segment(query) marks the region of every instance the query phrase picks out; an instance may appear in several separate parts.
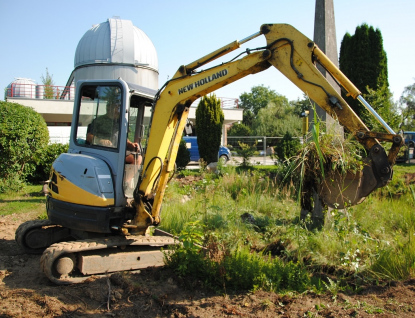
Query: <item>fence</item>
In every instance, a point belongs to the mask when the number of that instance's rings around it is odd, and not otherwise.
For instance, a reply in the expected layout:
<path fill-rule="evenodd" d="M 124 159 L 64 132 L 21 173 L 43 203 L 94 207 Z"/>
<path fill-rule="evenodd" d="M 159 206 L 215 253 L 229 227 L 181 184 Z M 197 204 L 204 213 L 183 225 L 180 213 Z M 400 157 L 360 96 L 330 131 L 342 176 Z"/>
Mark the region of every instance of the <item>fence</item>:
<path fill-rule="evenodd" d="M 55 99 L 74 100 L 75 96 L 75 86 L 59 86 L 43 85 L 20 83 L 12 83 L 10 87 L 6 88 L 6 97 L 12 98 L 17 97 L 35 99 Z M 237 98 L 233 98 L 219 97 L 222 109 L 230 109 L 239 108 L 239 101 Z M 192 105 L 192 106 L 196 107 L 201 99 L 197 99 Z"/>
<path fill-rule="evenodd" d="M 237 151 L 237 149 L 241 149 L 239 142 L 246 144 L 250 146 L 256 146 L 257 151 L 258 151 L 260 156 L 270 155 L 272 151 L 270 148 L 276 146 L 279 140 L 284 137 L 278 137 L 256 136 L 227 136 L 227 144 L 233 150 Z M 302 137 L 292 137 L 297 138 L 302 142 Z"/>

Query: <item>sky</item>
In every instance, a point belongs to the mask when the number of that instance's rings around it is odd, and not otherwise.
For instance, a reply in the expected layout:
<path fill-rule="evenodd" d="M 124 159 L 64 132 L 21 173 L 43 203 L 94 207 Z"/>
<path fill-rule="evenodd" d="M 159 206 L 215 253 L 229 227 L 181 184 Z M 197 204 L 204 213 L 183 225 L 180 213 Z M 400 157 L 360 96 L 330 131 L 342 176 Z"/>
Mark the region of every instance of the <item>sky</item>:
<path fill-rule="evenodd" d="M 315 0 L 211 0 L 207 1 L 183 0 L 118 0 L 74 0 L 70 1 L 50 0 L 0 0 L 0 87 L 5 88 L 16 78 L 20 77 L 33 79 L 37 84 L 42 84 L 41 78 L 46 75 L 46 67 L 55 85 L 64 86 L 73 70 L 75 50 L 80 39 L 93 25 L 104 22 L 113 17 L 129 20 L 137 27 L 145 32 L 152 41 L 157 51 L 159 66 L 159 88 L 172 77 L 180 65 L 187 64 L 235 40 L 241 40 L 259 31 L 263 23 L 289 23 L 312 40 L 314 29 Z M 364 23 L 379 29 L 382 33 L 384 49 L 388 59 L 389 86 L 397 102 L 405 87 L 415 83 L 415 63 L 412 59 L 415 51 L 415 20 L 413 16 L 415 9 L 415 0 L 334 0 L 336 36 L 339 51 L 342 38 L 347 32 L 353 35 L 356 27 Z M 250 75 L 215 92 L 217 97 L 238 98 L 243 92 L 250 92 L 252 86 L 263 85 L 292 100 L 303 98 L 303 92 L 282 75 L 274 67 L 258 74 Z M 245 44 L 241 49 L 261 47 L 266 44 L 264 37 L 260 37 Z M 241 50 L 227 54 L 226 61 L 236 56 Z M 5 96 L 0 93 L 0 100 Z"/>

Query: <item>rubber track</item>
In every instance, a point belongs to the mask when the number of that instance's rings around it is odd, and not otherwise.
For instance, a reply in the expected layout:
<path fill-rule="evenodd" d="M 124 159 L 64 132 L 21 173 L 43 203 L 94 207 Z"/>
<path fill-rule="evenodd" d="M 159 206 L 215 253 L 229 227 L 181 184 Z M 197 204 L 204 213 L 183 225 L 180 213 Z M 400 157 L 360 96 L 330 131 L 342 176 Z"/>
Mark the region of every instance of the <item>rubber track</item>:
<path fill-rule="evenodd" d="M 54 261 L 65 254 L 104 249 L 113 247 L 126 246 L 159 246 L 161 247 L 167 245 L 177 244 L 177 241 L 170 237 L 162 236 L 130 236 L 126 237 L 122 236 L 118 236 L 101 239 L 93 239 L 68 242 L 55 243 L 45 250 L 41 257 L 40 264 L 41 262 L 41 269 L 51 281 L 57 284 L 66 284 L 81 283 L 88 279 L 91 276 L 69 277 L 56 277 L 53 273 Z M 96 277 L 100 275 L 92 275 Z"/>
<path fill-rule="evenodd" d="M 24 238 L 25 238 L 25 234 L 32 229 L 37 228 L 41 228 L 44 226 L 48 226 L 53 224 L 48 220 L 31 220 L 20 224 L 15 233 L 15 239 L 19 246 L 24 249 L 25 252 L 33 254 L 41 254 L 45 249 L 46 248 L 37 249 L 33 249 L 26 246 Z"/>

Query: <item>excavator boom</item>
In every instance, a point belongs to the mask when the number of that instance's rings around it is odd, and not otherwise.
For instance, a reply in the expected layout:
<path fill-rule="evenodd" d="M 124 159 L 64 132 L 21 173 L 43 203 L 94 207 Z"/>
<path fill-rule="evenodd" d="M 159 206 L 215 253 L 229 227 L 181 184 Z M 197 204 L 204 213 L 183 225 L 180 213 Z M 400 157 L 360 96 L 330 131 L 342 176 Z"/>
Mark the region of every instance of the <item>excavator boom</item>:
<path fill-rule="evenodd" d="M 401 136 L 397 135 L 382 121 L 388 133 L 372 133 L 341 96 L 316 67 L 317 63 L 321 64 L 352 97 L 362 100 L 361 93 L 312 41 L 292 26 L 285 24 L 263 24 L 259 32 L 239 42 L 235 41 L 189 64 L 180 67 L 173 78 L 159 91 L 154 105 L 149 137 L 144 162 L 144 172 L 136 188 L 134 197 L 137 209 L 137 213 L 134 222 L 137 233 L 142 233 L 148 226 L 160 223 L 159 212 L 168 179 L 173 170 L 178 148 L 190 106 L 196 99 L 244 77 L 265 70 L 271 66 L 275 67 L 330 115 L 338 120 L 365 148 L 369 152 L 368 167 L 353 186 L 349 185 L 349 191 L 353 192 L 353 199 L 348 198 L 350 204 L 356 204 L 375 189 L 386 184 L 391 178 L 393 165 L 402 142 Z M 242 58 L 215 66 L 203 71 L 195 72 L 196 69 L 239 48 L 241 42 L 245 42 L 260 35 L 265 36 L 267 45 L 256 52 L 247 55 Z M 329 189 L 323 197 L 326 204 L 331 205 L 338 204 L 338 196 L 343 192 L 331 194 Z M 392 142 L 392 147 L 388 156 L 379 143 L 378 139 Z"/>

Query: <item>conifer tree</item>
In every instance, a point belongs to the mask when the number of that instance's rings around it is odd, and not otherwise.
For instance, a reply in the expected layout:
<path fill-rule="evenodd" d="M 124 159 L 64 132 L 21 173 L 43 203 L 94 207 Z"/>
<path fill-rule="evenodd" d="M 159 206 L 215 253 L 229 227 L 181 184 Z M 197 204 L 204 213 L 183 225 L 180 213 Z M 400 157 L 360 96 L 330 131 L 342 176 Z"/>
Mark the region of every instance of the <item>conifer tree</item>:
<path fill-rule="evenodd" d="M 387 55 L 383 48 L 383 40 L 382 35 L 379 29 L 375 29 L 367 24 L 362 24 L 356 28 L 354 36 L 347 33 L 343 37 L 340 50 L 339 65 L 341 70 L 355 85 L 362 93 L 364 97 L 373 94 L 373 90 L 375 91 L 382 90 L 384 97 L 382 104 L 382 108 L 388 108 L 383 113 L 393 112 L 394 107 L 389 89 L 387 65 Z M 375 125 L 374 121 L 362 104 L 358 101 L 343 94 L 343 96 L 361 119 L 371 128 Z"/>
<path fill-rule="evenodd" d="M 197 136 L 200 158 L 204 160 L 208 164 L 212 162 L 217 162 L 218 158 L 218 153 L 221 142 L 222 128 L 224 120 L 224 114 L 221 108 L 220 100 L 213 93 L 209 96 L 203 96 L 196 110 L 196 124 Z"/>

